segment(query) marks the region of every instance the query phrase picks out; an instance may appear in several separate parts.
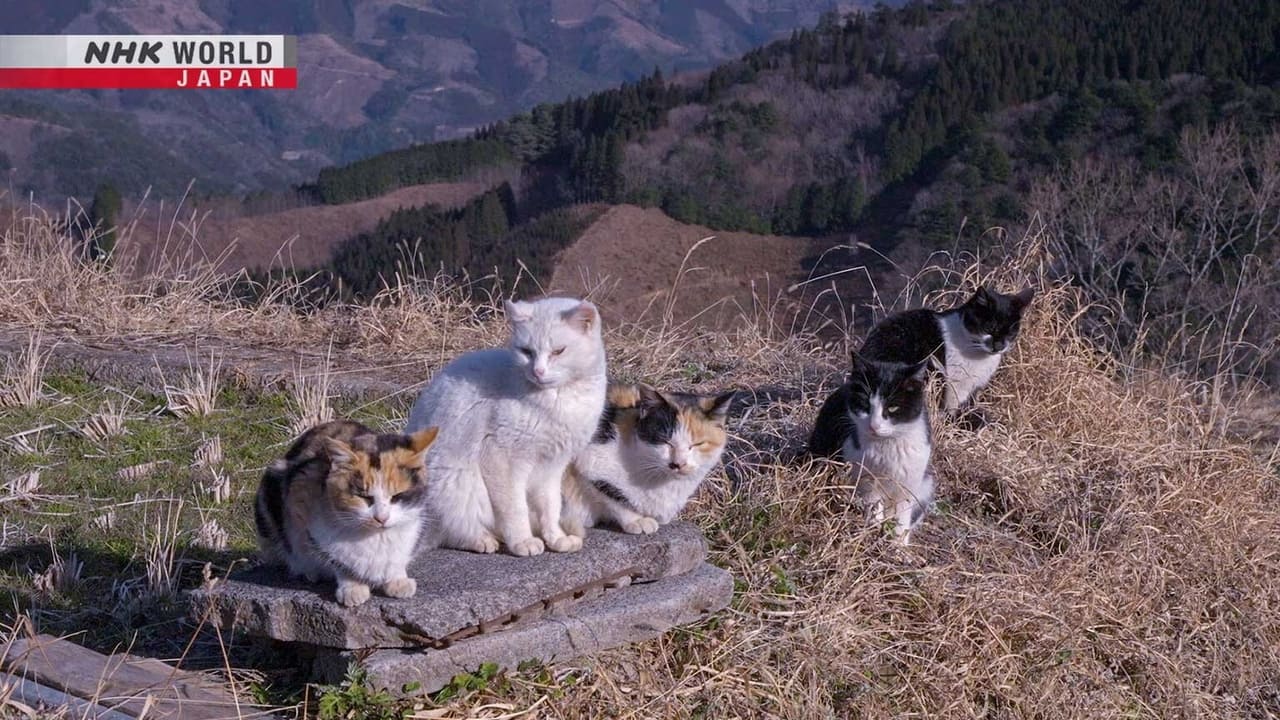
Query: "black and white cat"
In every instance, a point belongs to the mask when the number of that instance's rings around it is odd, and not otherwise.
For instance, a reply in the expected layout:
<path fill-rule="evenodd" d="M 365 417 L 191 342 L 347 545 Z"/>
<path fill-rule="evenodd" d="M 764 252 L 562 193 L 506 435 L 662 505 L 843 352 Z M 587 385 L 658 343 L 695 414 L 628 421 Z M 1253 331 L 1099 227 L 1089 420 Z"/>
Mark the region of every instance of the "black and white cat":
<path fill-rule="evenodd" d="M 943 374 L 945 380 L 943 405 L 949 414 L 954 415 L 968 407 L 977 391 L 989 383 L 1018 334 L 1023 313 L 1035 294 L 1031 287 L 1014 294 L 1003 294 L 984 287 L 979 288 L 964 305 L 942 312 L 922 308 L 901 312 L 885 318 L 872 329 L 858 352 L 864 359 L 912 364 L 928 361 Z M 820 410 L 809 445 L 810 453 L 821 456 L 834 456 L 840 449 L 848 429 L 843 417 L 844 400 L 832 395 Z"/>
<path fill-rule="evenodd" d="M 839 408 L 842 456 L 853 465 L 853 478 L 856 495 L 867 512 L 868 520 L 879 523 L 891 516 L 895 521 L 895 533 L 903 544 L 908 543 L 911 531 L 920 523 L 933 500 L 935 483 L 931 463 L 931 444 L 926 399 L 927 385 L 925 381 L 926 362 L 911 364 L 870 360 L 854 352 L 849 379 L 826 403 Z M 834 434 L 836 429 L 819 425 L 815 430 L 815 437 L 821 432 Z"/>

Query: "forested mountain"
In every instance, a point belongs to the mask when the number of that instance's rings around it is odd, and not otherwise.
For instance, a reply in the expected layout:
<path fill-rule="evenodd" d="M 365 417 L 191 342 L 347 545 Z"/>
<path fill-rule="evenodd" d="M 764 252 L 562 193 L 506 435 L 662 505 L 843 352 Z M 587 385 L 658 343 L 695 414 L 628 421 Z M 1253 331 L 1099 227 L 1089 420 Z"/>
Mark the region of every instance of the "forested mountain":
<path fill-rule="evenodd" d="M 485 128 L 469 139 L 414 147 L 324 171 L 305 191 L 328 203 L 374 196 L 399 185 L 452 178 L 491 164 L 519 165 L 523 178 L 507 206 L 509 223 L 517 224 L 551 209 L 592 202 L 657 205 L 675 218 L 716 228 L 807 235 L 854 232 L 885 246 L 908 240 L 927 246 L 954 239 L 962 226 L 972 234 L 1020 219 L 1033 180 L 1085 156 L 1133 157 L 1150 171 L 1175 164 L 1184 130 L 1229 123 L 1249 137 L 1272 127 L 1280 113 L 1279 2 L 1163 0 L 1127 4 L 1101 0 L 998 0 L 955 5 L 944 0 L 843 16 L 828 13 L 820 23 L 703 74 L 670 78 L 657 71 L 619 88 L 542 106 Z M 416 233 L 402 222 L 352 243 L 404 243 Z M 417 261 L 427 267 L 456 262 L 462 251 L 419 246 Z M 342 268 L 349 288 L 369 290 L 379 281 L 351 268 Z M 521 240 L 535 252 L 537 233 L 524 233 Z"/>
<path fill-rule="evenodd" d="M 812 25 L 825 10 L 856 7 L 850 0 L 686 0 L 656 3 L 643 0 L 66 0 L 6 0 L 0 4 L 0 27 L 11 33 L 235 33 L 296 34 L 299 38 L 299 88 L 295 91 L 84 91 L 6 91 L 0 95 L 0 171 L 16 171 L 5 180 L 18 192 L 58 202 L 70 194 L 86 201 L 100 182 L 109 181 L 132 197 L 151 187 L 164 197 L 177 197 L 194 178 L 197 193 L 274 189 L 312 177 L 318 169 L 412 143 L 454 138 L 541 102 L 557 100 L 635 79 L 655 67 L 685 70 L 709 67 L 802 26 Z"/>

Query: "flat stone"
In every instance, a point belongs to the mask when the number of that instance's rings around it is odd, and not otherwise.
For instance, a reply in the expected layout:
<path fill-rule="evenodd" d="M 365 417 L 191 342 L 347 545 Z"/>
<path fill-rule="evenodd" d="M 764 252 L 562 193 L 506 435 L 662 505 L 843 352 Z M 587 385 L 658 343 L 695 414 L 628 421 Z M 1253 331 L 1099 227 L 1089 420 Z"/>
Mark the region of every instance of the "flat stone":
<path fill-rule="evenodd" d="M 511 670 L 525 660 L 564 661 L 634 642 L 656 638 L 676 626 L 693 622 L 728 605 L 733 595 L 733 580 L 728 572 L 705 563 L 685 575 L 605 591 L 604 595 L 556 610 L 534 622 L 492 634 L 479 634 L 440 649 L 379 649 L 367 655 L 348 651 L 334 652 L 316 659 L 315 672 L 325 682 L 337 683 L 350 662 L 357 660 L 368 672 L 371 685 L 404 695 L 406 685 L 417 684 L 412 693 L 434 692 L 448 684 L 458 673 L 474 672 L 486 662 Z"/>
<path fill-rule="evenodd" d="M 192 592 L 192 616 L 220 627 L 278 640 L 347 649 L 446 646 L 466 637 L 533 620 L 556 608 L 586 599 L 608 586 L 627 582 L 644 582 L 684 574 L 701 565 L 706 556 L 706 543 L 698 529 L 687 522 L 674 522 L 652 535 L 632 535 L 601 529 L 590 530 L 581 551 L 567 554 L 549 553 L 524 559 L 503 554 L 487 555 L 444 549 L 425 550 L 410 567 L 409 574 L 418 582 L 415 598 L 395 599 L 377 596 L 357 608 L 343 608 L 334 601 L 334 585 L 290 580 L 282 567 L 263 566 L 233 575 L 212 587 Z"/>

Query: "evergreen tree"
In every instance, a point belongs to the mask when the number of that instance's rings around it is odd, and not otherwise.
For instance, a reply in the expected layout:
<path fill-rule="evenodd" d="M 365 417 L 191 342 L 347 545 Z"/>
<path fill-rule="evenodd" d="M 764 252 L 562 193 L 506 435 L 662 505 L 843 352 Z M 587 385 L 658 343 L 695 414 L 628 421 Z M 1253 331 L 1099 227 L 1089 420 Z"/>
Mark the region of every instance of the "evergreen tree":
<path fill-rule="evenodd" d="M 117 237 L 117 225 L 122 207 L 122 199 L 120 193 L 110 182 L 100 184 L 94 195 L 89 211 L 89 233 L 88 256 L 94 260 L 108 260 L 115 249 Z"/>

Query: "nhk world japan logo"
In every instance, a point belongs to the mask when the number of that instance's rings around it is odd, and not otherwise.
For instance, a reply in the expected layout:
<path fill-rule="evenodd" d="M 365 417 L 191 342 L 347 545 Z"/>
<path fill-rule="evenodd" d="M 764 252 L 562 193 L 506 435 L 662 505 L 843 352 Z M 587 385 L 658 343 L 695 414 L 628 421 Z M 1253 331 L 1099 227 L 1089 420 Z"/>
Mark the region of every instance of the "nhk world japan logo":
<path fill-rule="evenodd" d="M 295 36 L 277 35 L 0 35 L 0 89 L 295 89 L 297 85 L 297 44 Z"/>

